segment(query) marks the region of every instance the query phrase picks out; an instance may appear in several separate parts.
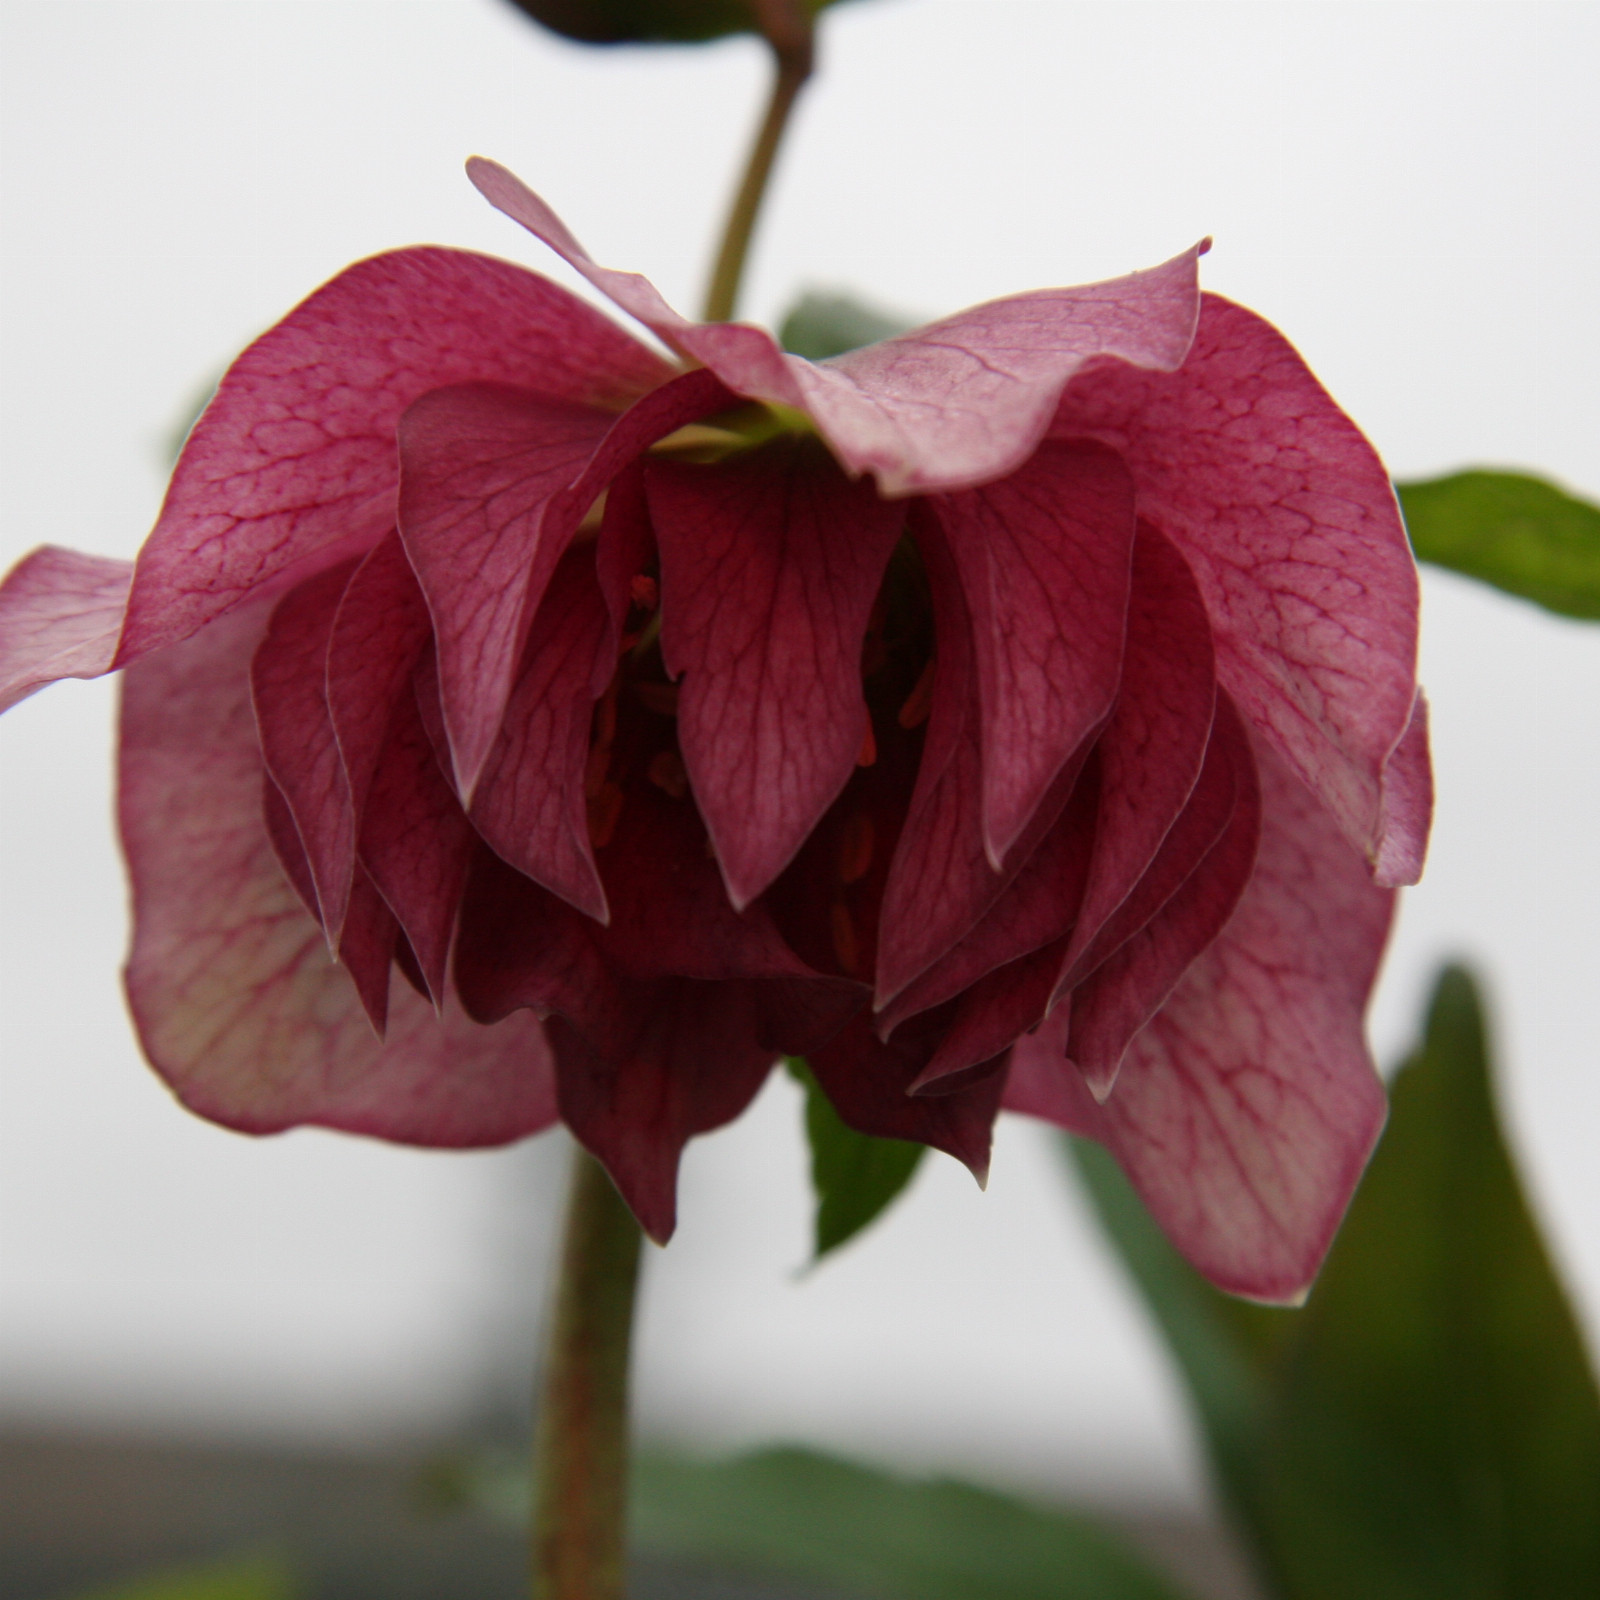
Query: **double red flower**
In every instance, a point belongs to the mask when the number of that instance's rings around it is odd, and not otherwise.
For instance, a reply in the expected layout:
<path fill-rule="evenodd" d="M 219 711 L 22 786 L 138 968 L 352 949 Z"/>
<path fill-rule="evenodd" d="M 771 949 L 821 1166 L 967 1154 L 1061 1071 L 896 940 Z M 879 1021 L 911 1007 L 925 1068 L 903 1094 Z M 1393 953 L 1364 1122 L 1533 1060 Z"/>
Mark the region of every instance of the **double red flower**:
<path fill-rule="evenodd" d="M 562 1120 L 603 1160 L 649 1231 L 669 1235 L 682 1144 L 741 1112 L 780 1053 L 803 1054 L 848 1124 L 944 1148 L 981 1172 L 1002 1105 L 1048 1117 L 1106 1141 L 1189 1258 L 1227 1288 L 1278 1299 L 1309 1282 L 1382 1121 L 1383 1097 L 1362 1040 L 1362 1013 L 1389 923 L 1392 885 L 1418 873 L 1431 803 L 1415 667 L 1416 574 L 1378 458 L 1269 324 L 1197 289 L 1197 251 L 1121 281 L 1005 299 L 821 365 L 785 354 L 758 328 L 686 323 L 642 279 L 597 268 L 547 209 L 498 166 L 474 162 L 474 182 L 684 359 L 674 367 L 575 297 L 515 265 L 440 248 L 398 251 L 350 267 L 239 357 L 184 449 L 161 518 L 135 565 L 41 549 L 0 588 L 0 683 L 8 703 L 51 679 L 125 668 L 120 815 L 136 907 L 127 989 L 148 1057 L 193 1110 L 253 1132 L 309 1122 L 429 1145 L 498 1143 Z"/>

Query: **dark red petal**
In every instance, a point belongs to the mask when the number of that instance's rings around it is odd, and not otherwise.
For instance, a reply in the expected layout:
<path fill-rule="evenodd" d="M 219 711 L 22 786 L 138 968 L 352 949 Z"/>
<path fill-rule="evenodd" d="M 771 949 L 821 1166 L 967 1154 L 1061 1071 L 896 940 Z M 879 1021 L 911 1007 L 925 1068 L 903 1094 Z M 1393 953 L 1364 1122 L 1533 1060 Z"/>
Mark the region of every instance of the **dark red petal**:
<path fill-rule="evenodd" d="M 1235 804 L 1224 831 L 1191 872 L 1148 922 L 1117 948 L 1073 989 L 1068 1052 L 1098 1100 L 1107 1098 L 1128 1045 L 1162 1005 L 1187 970 L 1222 931 L 1249 882 L 1255 862 L 1261 827 L 1260 796 L 1253 757 L 1230 701 L 1221 698 L 1218 709 L 1218 727 L 1239 729 L 1214 741 L 1229 755 Z"/>
<path fill-rule="evenodd" d="M 1121 452 L 1134 474 L 1141 512 L 1177 543 L 1195 573 L 1215 630 L 1219 677 L 1253 728 L 1266 734 L 1371 861 L 1385 848 L 1380 788 L 1385 764 L 1406 730 L 1414 707 L 1418 601 L 1416 570 L 1387 473 L 1371 446 L 1328 396 L 1284 337 L 1259 317 L 1214 296 L 1205 296 L 1196 340 L 1182 368 L 1169 376 L 1111 363 L 1080 374 L 1064 395 L 1052 431 L 1058 436 L 1094 435 Z M 1425 817 L 1406 807 L 1403 838 L 1388 846 L 1394 859 L 1420 862 Z"/>
<path fill-rule="evenodd" d="M 1157 529 L 1141 521 L 1135 545 L 1126 647 L 1116 706 L 1097 747 L 1103 777 L 1093 856 L 1068 959 L 1081 953 L 1141 879 L 1180 814 L 1199 775 L 1209 742 L 1216 690 L 1209 623 L 1193 577 L 1180 554 Z"/>
<path fill-rule="evenodd" d="M 1064 1039 L 1056 1019 L 1014 1048 L 1006 1104 L 1087 1133 L 1109 1145 L 1174 1243 L 1200 1271 L 1231 1292 L 1269 1301 L 1295 1302 L 1314 1276 L 1383 1122 L 1384 1096 L 1362 1036 L 1362 1017 L 1388 930 L 1394 895 L 1372 885 L 1364 860 L 1347 844 L 1336 824 L 1264 740 L 1256 742 L 1263 801 L 1263 830 L 1254 877 L 1226 930 L 1192 967 L 1156 1018 L 1134 1039 L 1108 1102 L 1099 1107 L 1063 1054 Z"/>
<path fill-rule="evenodd" d="M 429 993 L 437 1005 L 443 1006 L 449 950 L 468 865 L 475 842 L 473 830 L 439 767 L 414 695 L 402 694 L 396 703 L 388 734 L 373 776 L 357 842 L 360 860 L 405 933 Z"/>
<path fill-rule="evenodd" d="M 1071 757 L 1108 717 L 1117 695 L 1126 630 L 1135 526 L 1133 482 L 1117 454 L 1095 443 L 1046 443 L 1010 477 L 982 488 L 934 497 L 929 503 L 943 528 L 960 575 L 971 621 L 982 716 L 984 845 L 997 871 Z"/>
<path fill-rule="evenodd" d="M 391 977 L 399 930 L 395 917 L 371 879 L 358 862 L 355 872 L 346 917 L 340 934 L 339 959 L 350 976 L 370 1020 L 380 1039 L 386 1034 Z"/>
<path fill-rule="evenodd" d="M 613 421 L 603 412 L 500 387 L 478 384 L 434 390 L 417 401 L 400 420 L 400 532 L 433 618 L 441 696 L 459 793 L 469 799 L 498 730 L 531 617 L 565 548 L 565 537 L 546 525 L 552 500 L 578 476 Z"/>
<path fill-rule="evenodd" d="M 735 905 L 747 905 L 781 872 L 852 774 L 869 722 L 861 685 L 861 650 L 869 615 L 904 520 L 904 507 L 881 500 L 868 482 L 849 482 L 816 440 L 781 440 L 709 468 L 654 460 L 646 468 L 646 487 L 660 551 L 664 657 L 669 673 L 684 678 L 678 716 L 681 752 Z"/>
<path fill-rule="evenodd" d="M 250 702 L 249 663 L 265 625 L 263 612 L 256 607 L 134 665 L 126 675 L 121 727 L 119 819 L 133 887 L 134 937 L 127 970 L 128 997 L 146 1054 L 183 1102 L 198 1113 L 241 1131 L 267 1133 L 307 1122 L 407 1143 L 440 1146 L 499 1144 L 545 1127 L 555 1118 L 551 1060 L 538 1024 L 527 1016 L 488 1030 L 468 1022 L 452 1000 L 442 1021 L 403 984 L 390 994 L 387 1038 L 378 1041 L 347 975 L 329 962 L 322 934 L 303 910 L 274 855 L 261 814 L 263 774 Z"/>
<path fill-rule="evenodd" d="M 471 815 L 474 826 L 501 858 L 601 922 L 608 920 L 609 912 L 589 841 L 585 813 L 584 776 L 597 671 L 614 662 L 606 611 L 594 578 L 591 553 L 574 551 L 560 565 L 531 626 L 520 673 L 508 702 L 500 731 L 474 794 Z"/>
<path fill-rule="evenodd" d="M 467 382 L 508 383 L 560 401 L 616 409 L 671 376 L 661 359 L 577 297 L 517 266 L 470 253 L 427 248 L 398 251 L 355 264 L 318 291 L 238 357 L 188 439 L 156 527 L 140 553 L 117 665 L 189 634 L 267 585 L 349 548 L 366 549 L 393 524 L 397 467 L 394 435 L 404 409 L 430 389 Z"/>
<path fill-rule="evenodd" d="M 934 1097 L 912 1097 L 908 1091 L 931 1056 L 950 1019 L 942 1010 L 913 1020 L 886 1044 L 877 1037 L 867 1016 L 857 1016 L 828 1046 L 809 1055 L 809 1064 L 842 1120 L 858 1131 L 872 1136 L 905 1139 L 930 1145 L 963 1162 L 982 1183 L 986 1182 L 990 1159 L 993 1123 L 1004 1083 L 1003 1062 L 969 1087 Z"/>
<path fill-rule="evenodd" d="M 23 558 L 0 583 L 0 712 L 45 686 L 66 677 L 94 678 L 108 671 L 115 654 L 133 569 L 129 562 L 83 555 L 60 547 L 42 546 Z"/>
<path fill-rule="evenodd" d="M 362 815 L 367 793 L 399 697 L 410 693 L 412 672 L 430 638 L 431 626 L 424 600 L 396 531 L 391 529 L 353 572 L 338 606 L 327 650 L 327 700 L 356 815 Z"/>
<path fill-rule="evenodd" d="M 327 703 L 326 664 L 334 620 L 355 563 L 344 562 L 306 581 L 281 600 L 251 664 L 250 683 L 262 756 L 293 817 L 314 884 L 321 921 L 335 947 L 345 912 L 355 860 L 355 819 L 349 787 Z"/>
<path fill-rule="evenodd" d="M 912 502 L 911 521 L 927 572 L 937 634 L 937 663 L 929 722 L 915 788 L 884 888 L 878 945 L 875 1005 L 880 1011 L 972 929 L 1003 893 L 1053 824 L 1072 789 L 1089 746 L 1083 744 L 1034 813 L 1027 832 L 1016 844 L 1003 871 L 995 871 L 985 847 L 981 820 L 982 782 L 979 736 L 979 692 L 967 606 L 947 544 L 924 502 Z"/>

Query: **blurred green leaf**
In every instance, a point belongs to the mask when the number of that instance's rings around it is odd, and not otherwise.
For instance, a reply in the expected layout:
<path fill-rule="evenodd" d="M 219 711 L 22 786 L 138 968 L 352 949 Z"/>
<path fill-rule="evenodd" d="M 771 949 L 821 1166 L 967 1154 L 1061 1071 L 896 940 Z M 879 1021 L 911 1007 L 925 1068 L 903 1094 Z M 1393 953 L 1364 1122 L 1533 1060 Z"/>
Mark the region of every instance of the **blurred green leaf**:
<path fill-rule="evenodd" d="M 1497 1125 L 1481 1005 L 1471 976 L 1455 967 L 1440 975 L 1422 1043 L 1394 1078 L 1390 1124 L 1304 1311 L 1273 1310 L 1230 1301 L 1202 1281 L 1170 1250 L 1109 1158 L 1087 1146 L 1075 1151 L 1090 1192 L 1165 1333 L 1190 1385 L 1223 1486 L 1278 1593 L 1290 1600 L 1587 1600 L 1600 1593 L 1600 1402 L 1575 1321 L 1542 1244 Z"/>
<path fill-rule="evenodd" d="M 1438 479 L 1396 485 L 1417 559 L 1457 571 L 1565 615 L 1588 619 L 1600 619 L 1600 509 L 1535 477 L 1503 472 L 1469 471 Z"/>
<path fill-rule="evenodd" d="M 640 1545 L 659 1552 L 716 1560 L 732 1567 L 823 1582 L 857 1594 L 892 1600 L 1179 1600 L 1178 1593 L 1108 1534 L 1083 1517 L 1043 1509 L 956 1481 L 911 1481 L 803 1449 L 785 1447 L 713 1464 L 657 1455 L 639 1461 L 634 1482 L 634 1531 Z"/>
<path fill-rule="evenodd" d="M 914 324 L 907 320 L 844 295 L 806 292 L 780 324 L 778 336 L 783 349 L 816 362 L 907 332 Z"/>
<path fill-rule="evenodd" d="M 517 8 L 553 31 L 580 42 L 606 45 L 630 43 L 697 43 L 736 33 L 758 31 L 754 0 L 510 0 Z M 838 0 L 808 0 L 814 15 Z"/>
<path fill-rule="evenodd" d="M 294 1600 L 300 1592 L 282 1558 L 261 1555 L 165 1572 L 129 1583 L 82 1594 L 76 1600 Z"/>
<path fill-rule="evenodd" d="M 805 1120 L 811 1156 L 811 1178 L 816 1201 L 814 1224 L 814 1260 L 834 1250 L 874 1221 L 909 1183 L 928 1147 L 914 1142 L 866 1136 L 848 1127 L 840 1118 L 802 1058 L 787 1058 L 788 1069 L 806 1091 Z"/>

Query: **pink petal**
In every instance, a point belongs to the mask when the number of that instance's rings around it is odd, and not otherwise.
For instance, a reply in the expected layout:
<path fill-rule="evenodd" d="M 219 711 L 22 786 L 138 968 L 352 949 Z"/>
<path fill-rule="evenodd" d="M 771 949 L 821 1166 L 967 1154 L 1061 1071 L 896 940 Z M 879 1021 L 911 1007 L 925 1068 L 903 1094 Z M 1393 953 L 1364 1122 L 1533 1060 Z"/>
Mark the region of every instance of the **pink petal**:
<path fill-rule="evenodd" d="M 326 673 L 328 705 L 356 814 L 364 812 L 367 794 L 397 701 L 411 694 L 412 671 L 432 635 L 426 605 L 397 533 L 391 529 L 354 571 L 339 603 L 328 644 Z"/>
<path fill-rule="evenodd" d="M 1142 877 L 1183 808 L 1200 773 L 1210 736 L 1215 696 L 1214 664 L 1209 625 L 1192 574 L 1174 547 L 1148 523 L 1141 523 L 1134 550 L 1133 579 L 1121 680 L 1114 712 L 1097 746 L 1103 777 L 1092 864 L 1068 959 L 1082 951 Z"/>
<path fill-rule="evenodd" d="M 972 622 L 982 715 L 984 841 L 990 863 L 998 870 L 1068 760 L 1108 717 L 1117 694 L 1125 639 L 1135 525 L 1132 481 L 1116 455 L 1098 446 L 1046 444 L 1010 478 L 977 490 L 939 497 L 931 503 L 955 557 Z"/>
<path fill-rule="evenodd" d="M 354 566 L 342 563 L 306 581 L 279 602 L 251 667 L 250 680 L 261 750 L 266 767 L 291 811 L 314 883 L 321 921 L 335 945 L 344 915 L 355 859 L 355 813 L 326 698 L 326 665 L 329 641 L 340 601 Z"/>
<path fill-rule="evenodd" d="M 1419 688 L 1406 731 L 1388 759 L 1383 771 L 1381 820 L 1375 865 L 1375 881 L 1383 886 L 1403 886 L 1420 881 L 1430 833 L 1434 796 L 1428 733 L 1428 703 Z"/>
<path fill-rule="evenodd" d="M 1219 676 L 1253 726 L 1265 732 L 1336 818 L 1350 841 L 1373 860 L 1380 845 L 1380 778 L 1413 713 L 1417 576 L 1389 479 L 1375 452 L 1274 328 L 1248 311 L 1207 295 L 1193 350 L 1181 370 L 1169 377 L 1109 364 L 1084 373 L 1063 397 L 1052 434 L 1099 437 L 1123 454 L 1136 480 L 1140 512 L 1177 543 L 1194 571 L 1213 623 Z M 1404 854 L 1420 856 L 1415 822 Z"/>
<path fill-rule="evenodd" d="M 188 643 L 138 662 L 125 677 L 118 812 L 133 885 L 134 937 L 127 973 L 128 995 L 146 1055 L 184 1103 L 200 1114 L 242 1131 L 265 1133 L 308 1122 L 408 1143 L 456 1147 L 502 1143 L 547 1126 L 555 1117 L 550 1055 L 536 1021 L 525 1016 L 489 1030 L 470 1023 L 452 1002 L 442 1022 L 403 984 L 392 994 L 387 1040 L 377 1040 L 347 976 L 328 962 L 322 933 L 302 909 L 275 859 L 260 816 L 262 773 L 250 701 L 248 667 L 266 620 L 261 608 L 251 608 Z"/>
<path fill-rule="evenodd" d="M 1225 831 L 1158 912 L 1073 989 L 1068 1054 L 1099 1101 L 1109 1096 L 1119 1068 L 1132 1039 L 1157 1012 L 1196 959 L 1210 946 L 1230 919 L 1251 877 L 1260 837 L 1260 800 L 1253 760 L 1241 728 L 1239 738 L 1227 740 L 1240 757 L 1233 764 L 1235 803 Z M 1230 703 L 1220 702 L 1219 726 L 1238 725 Z"/>
<path fill-rule="evenodd" d="M 185 446 L 158 523 L 139 557 L 118 664 L 190 634 L 271 582 L 327 561 L 349 546 L 367 548 L 394 523 L 395 431 L 403 411 L 428 390 L 465 382 L 505 383 L 563 402 L 617 409 L 670 376 L 661 360 L 575 296 L 518 267 L 464 252 L 427 248 L 393 252 L 356 264 L 325 285 L 237 359 Z"/>
<path fill-rule="evenodd" d="M 1226 931 L 1189 972 L 1157 1017 L 1133 1042 L 1110 1099 L 1100 1108 L 1062 1056 L 1063 1039 L 1055 1020 L 1015 1047 L 1006 1104 L 1092 1135 L 1112 1150 L 1173 1242 L 1199 1270 L 1225 1290 L 1270 1302 L 1295 1303 L 1314 1277 L 1384 1120 L 1384 1096 L 1362 1036 L 1362 1017 L 1389 926 L 1394 895 L 1372 885 L 1364 862 L 1345 842 L 1337 826 L 1263 740 L 1257 746 L 1265 813 L 1255 876 Z"/>
<path fill-rule="evenodd" d="M 476 830 L 503 860 L 602 923 L 610 916 L 587 832 L 584 780 L 597 667 L 614 663 L 606 610 L 594 579 L 590 553 L 571 551 L 555 575 L 532 625 L 520 675 L 510 697 L 499 734 L 474 795 L 471 814 Z"/>
<path fill-rule="evenodd" d="M 546 515 L 554 498 L 578 476 L 612 423 L 604 412 L 481 384 L 433 390 L 416 402 L 400 421 L 400 533 L 433 617 L 442 701 L 459 793 L 469 800 L 499 727 L 531 616 L 565 548 L 565 539 L 546 532 Z"/>
<path fill-rule="evenodd" d="M 95 678 L 109 670 L 119 637 L 132 571 L 130 562 L 84 555 L 60 547 L 42 546 L 23 558 L 0 584 L 0 713 L 50 683 L 66 677 Z"/>
<path fill-rule="evenodd" d="M 868 618 L 904 520 L 904 507 L 881 500 L 868 484 L 851 484 L 815 444 L 784 439 L 709 468 L 659 461 L 647 465 L 646 486 L 661 557 L 662 646 L 668 673 L 684 678 L 677 725 L 683 758 L 735 906 L 746 906 L 780 873 L 850 777 L 869 727 L 859 665 Z"/>
<path fill-rule="evenodd" d="M 489 202 L 533 233 L 617 304 L 672 346 L 707 367 L 739 395 L 805 410 L 851 476 L 871 472 L 886 497 L 965 487 L 1000 478 L 1023 464 L 1045 433 L 1060 392 L 1078 371 L 1106 358 L 1165 373 L 1179 367 L 1193 338 L 1198 312 L 1197 263 L 1204 244 L 1155 269 L 1080 288 L 1046 290 L 995 301 L 819 366 L 783 352 L 766 331 L 742 324 L 698 325 L 674 312 L 644 277 L 598 267 L 544 202 L 497 164 L 474 157 L 467 173 Z"/>
<path fill-rule="evenodd" d="M 430 996 L 442 1007 L 446 991 L 446 965 L 467 869 L 477 839 L 437 762 L 414 695 L 401 695 L 396 704 L 387 739 L 374 772 L 357 842 L 361 863 L 407 937 Z"/>

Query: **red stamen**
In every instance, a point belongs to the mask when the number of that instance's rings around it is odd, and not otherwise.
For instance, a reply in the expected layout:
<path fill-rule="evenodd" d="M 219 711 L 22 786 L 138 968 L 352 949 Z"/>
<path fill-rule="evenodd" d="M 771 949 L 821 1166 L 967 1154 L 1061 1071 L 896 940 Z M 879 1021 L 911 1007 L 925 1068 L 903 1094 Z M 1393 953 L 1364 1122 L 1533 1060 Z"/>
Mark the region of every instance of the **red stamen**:
<path fill-rule="evenodd" d="M 870 868 L 875 847 L 875 832 L 871 818 L 865 813 L 858 812 L 847 819 L 841 834 L 838 861 L 839 880 L 846 885 L 854 883 L 864 877 Z"/>
<path fill-rule="evenodd" d="M 910 731 L 928 719 L 930 713 L 935 676 L 936 658 L 930 657 L 911 692 L 899 711 L 897 719 L 901 727 Z"/>
<path fill-rule="evenodd" d="M 874 732 L 869 719 L 860 750 L 856 759 L 856 766 L 861 767 L 870 767 L 875 764 L 877 757 L 877 750 Z"/>

